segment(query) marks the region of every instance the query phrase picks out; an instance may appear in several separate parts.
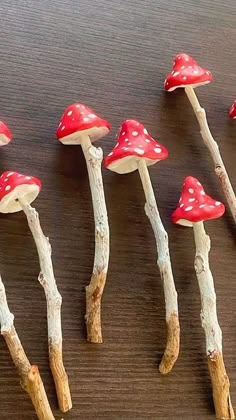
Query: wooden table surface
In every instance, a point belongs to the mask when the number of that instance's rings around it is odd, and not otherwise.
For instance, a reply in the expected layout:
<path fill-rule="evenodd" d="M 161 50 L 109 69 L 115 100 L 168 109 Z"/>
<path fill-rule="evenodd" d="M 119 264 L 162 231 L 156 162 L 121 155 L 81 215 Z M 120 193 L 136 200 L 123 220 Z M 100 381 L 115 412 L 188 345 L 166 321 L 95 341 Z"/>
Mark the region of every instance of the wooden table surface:
<path fill-rule="evenodd" d="M 195 117 L 183 91 L 167 94 L 163 90 L 164 76 L 170 71 L 174 55 L 181 51 L 191 54 L 204 66 L 212 70 L 215 82 L 197 90 L 200 101 L 207 110 L 210 125 L 219 144 L 233 184 L 236 189 L 236 124 L 227 118 L 228 108 L 236 96 L 235 84 L 236 52 L 236 0 L 174 0 L 170 2 L 163 0 L 116 0 L 67 0 L 1 0 L 1 39 L 0 118 L 8 123 L 14 135 L 14 142 L 0 150 L 0 169 L 21 171 L 41 178 L 44 188 L 35 203 L 45 232 L 51 239 L 56 278 L 63 300 L 64 359 L 70 380 L 74 409 L 63 417 L 58 410 L 54 387 L 48 365 L 46 311 L 44 292 L 37 280 L 39 270 L 37 254 L 23 213 L 0 216 L 0 265 L 10 307 L 15 316 L 15 324 L 30 361 L 38 364 L 56 419 L 73 420 L 118 419 L 214 419 L 214 414 L 210 383 L 205 355 L 205 340 L 199 317 L 200 299 L 193 265 L 194 249 L 192 229 L 178 228 L 170 222 L 170 216 L 177 203 L 183 178 L 188 175 L 197 176 L 211 196 L 224 201 L 220 186 L 214 174 L 208 152 L 201 139 Z M 144 196 L 138 174 L 120 175 L 104 170 L 104 180 L 111 232 L 111 253 L 109 271 L 103 302 L 103 345 L 93 345 L 86 342 L 84 319 L 85 305 L 85 287 L 90 279 L 94 253 L 94 231 L 92 207 L 86 167 L 80 146 L 61 146 L 55 138 L 55 130 L 64 108 L 75 101 L 87 103 L 112 123 L 110 135 L 99 141 L 106 155 L 113 146 L 116 133 L 123 119 L 136 118 L 143 122 L 154 138 L 158 138 L 169 150 L 169 159 L 151 168 L 150 172 L 160 212 L 169 235 L 172 260 L 178 294 L 181 326 L 181 354 L 174 370 L 168 377 L 161 377 L 157 368 L 162 356 L 166 338 L 164 297 L 159 272 L 156 265 L 156 248 L 152 230 L 143 210 Z M 236 308 L 236 229 L 228 210 L 222 219 L 205 223 L 212 240 L 211 265 L 216 285 L 219 320 L 223 331 L 225 363 L 231 380 L 231 397 L 236 408 Z M 0 420 L 32 420 L 36 418 L 30 400 L 21 388 L 5 342 L 0 338 Z"/>

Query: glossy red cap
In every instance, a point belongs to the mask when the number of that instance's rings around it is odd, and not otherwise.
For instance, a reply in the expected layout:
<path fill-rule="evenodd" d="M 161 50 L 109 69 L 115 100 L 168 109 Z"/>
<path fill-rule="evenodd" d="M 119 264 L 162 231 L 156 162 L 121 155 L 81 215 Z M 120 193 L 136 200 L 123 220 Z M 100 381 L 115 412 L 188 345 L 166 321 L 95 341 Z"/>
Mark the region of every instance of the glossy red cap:
<path fill-rule="evenodd" d="M 185 53 L 179 53 L 174 60 L 172 72 L 168 75 L 164 83 L 165 90 L 170 92 L 180 87 L 184 88 L 188 86 L 196 87 L 202 85 L 206 84 L 212 81 L 212 75 L 210 71 L 204 68 L 199 66 L 195 60 L 189 55 Z"/>
<path fill-rule="evenodd" d="M 172 215 L 172 221 L 177 224 L 193 227 L 193 223 L 218 218 L 224 214 L 225 210 L 225 206 L 220 202 L 215 200 L 206 194 L 200 182 L 196 178 L 189 176 L 185 178 L 180 199 L 178 205 L 176 209 Z"/>
<path fill-rule="evenodd" d="M 80 144 L 84 136 L 89 136 L 91 141 L 97 140 L 104 136 L 109 132 L 110 128 L 109 122 L 99 117 L 92 109 L 85 105 L 80 103 L 74 103 L 66 108 L 63 114 L 57 129 L 56 136 L 63 144 Z"/>
<path fill-rule="evenodd" d="M 39 193 L 41 189 L 41 182 L 38 178 L 31 176 L 24 175 L 17 172 L 11 171 L 5 171 L 0 177 L 0 212 L 5 213 L 11 213 L 23 210 L 18 200 L 23 197 L 29 204 L 35 200 Z"/>
<path fill-rule="evenodd" d="M 229 114 L 230 118 L 235 119 L 236 117 L 236 100 L 235 100 L 230 109 Z"/>
<path fill-rule="evenodd" d="M 116 146 L 112 150 L 105 159 L 104 166 L 109 169 L 122 174 L 132 172 L 138 168 L 138 163 L 140 159 L 145 159 L 148 166 L 153 164 L 168 157 L 168 152 L 166 148 L 152 138 L 144 126 L 139 122 L 135 120 L 127 120 L 122 123 L 119 134 Z"/>

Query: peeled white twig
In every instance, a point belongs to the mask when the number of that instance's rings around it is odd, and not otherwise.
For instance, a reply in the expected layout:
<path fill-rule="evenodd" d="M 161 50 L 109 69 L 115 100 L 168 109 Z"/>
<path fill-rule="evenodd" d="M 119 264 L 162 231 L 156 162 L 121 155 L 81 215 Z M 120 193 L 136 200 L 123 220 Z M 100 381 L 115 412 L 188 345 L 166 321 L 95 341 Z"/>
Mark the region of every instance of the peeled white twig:
<path fill-rule="evenodd" d="M 95 226 L 95 253 L 93 271 L 90 283 L 86 288 L 86 311 L 87 341 L 95 343 L 102 343 L 101 312 L 101 303 L 103 292 L 105 286 L 108 268 L 109 258 L 109 227 L 104 193 L 101 166 L 103 155 L 102 149 L 94 147 L 91 143 L 89 137 L 85 137 L 81 143 L 82 148 L 86 161 L 91 191 L 93 206 Z"/>
<path fill-rule="evenodd" d="M 173 277 L 169 252 L 168 237 L 161 220 L 158 210 L 148 170 L 144 159 L 140 159 L 140 162 L 138 168 L 142 183 L 146 199 L 145 210 L 146 214 L 149 219 L 153 229 L 156 241 L 158 257 L 157 262 L 163 282 L 165 300 L 166 310 L 167 338 L 167 342 L 166 347 L 159 369 L 162 374 L 166 374 L 171 371 L 178 357 L 180 341 L 180 330 L 178 314 L 178 309 L 177 294 Z"/>
<path fill-rule="evenodd" d="M 218 145 L 214 139 L 210 131 L 207 120 L 205 110 L 201 106 L 198 100 L 194 90 L 190 85 L 189 87 L 185 87 L 185 91 L 188 98 L 191 104 L 198 121 L 200 128 L 201 135 L 205 144 L 209 150 L 214 163 L 215 172 L 220 182 L 231 212 L 236 224 L 236 197 L 228 175 L 221 156 Z"/>
<path fill-rule="evenodd" d="M 58 291 L 54 275 L 51 254 L 51 246 L 48 238 L 44 236 L 39 220 L 38 212 L 22 199 L 18 199 L 25 214 L 37 248 L 41 272 L 40 273 L 38 279 L 44 289 L 47 303 L 48 338 L 50 367 L 52 372 L 56 388 L 59 406 L 62 412 L 66 412 L 72 408 L 72 404 L 68 378 L 63 364 L 62 347 L 61 309 L 62 299 L 60 294 Z"/>
<path fill-rule="evenodd" d="M 231 402 L 229 390 L 230 386 L 229 379 L 226 372 L 222 352 L 222 333 L 217 319 L 216 300 L 213 277 L 210 270 L 208 256 L 210 249 L 210 237 L 205 233 L 203 222 L 193 223 L 194 236 L 196 245 L 195 268 L 201 296 L 201 318 L 202 326 L 205 332 L 206 342 L 206 353 L 208 362 L 208 366 L 211 378 L 216 416 L 219 419 L 235 419 L 234 412 Z"/>
<path fill-rule="evenodd" d="M 16 367 L 21 380 L 21 386 L 29 395 L 35 408 L 39 420 L 53 420 L 54 417 L 49 404 L 42 380 L 39 373 L 37 366 L 31 365 L 25 353 L 14 326 L 14 316 L 10 311 L 8 305 L 4 285 L 0 275 L 0 317 L 1 333 L 5 339 L 13 361 Z"/>

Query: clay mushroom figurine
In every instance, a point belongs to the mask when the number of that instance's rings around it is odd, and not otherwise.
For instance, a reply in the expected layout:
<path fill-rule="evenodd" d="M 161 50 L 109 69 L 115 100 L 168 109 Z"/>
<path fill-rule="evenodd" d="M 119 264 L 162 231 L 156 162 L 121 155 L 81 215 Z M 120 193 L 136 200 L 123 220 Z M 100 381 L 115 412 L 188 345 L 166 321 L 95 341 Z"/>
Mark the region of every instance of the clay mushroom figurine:
<path fill-rule="evenodd" d="M 95 228 L 95 253 L 93 271 L 90 283 L 86 288 L 86 311 L 87 341 L 95 343 L 102 343 L 101 312 L 101 302 L 107 275 L 109 259 L 109 228 L 102 176 L 101 167 L 103 156 L 103 152 L 101 148 L 96 148 L 91 143 L 98 140 L 107 134 L 110 129 L 110 124 L 105 120 L 101 118 L 92 110 L 87 106 L 80 103 L 74 103 L 65 110 L 58 127 L 56 135 L 59 140 L 65 145 L 81 145 L 83 151 L 87 166 L 93 205 Z"/>
<path fill-rule="evenodd" d="M 207 361 L 213 389 L 213 396 L 217 419 L 234 419 L 234 413 L 231 403 L 229 390 L 230 386 L 224 363 L 222 351 L 222 333 L 217 319 L 216 300 L 213 277 L 210 269 L 208 256 L 210 249 L 210 239 L 204 229 L 204 221 L 221 217 L 225 210 L 224 205 L 220 202 L 213 199 L 206 194 L 200 182 L 189 175 L 184 181 L 181 196 L 177 207 L 172 216 L 172 221 L 177 224 L 193 228 L 196 250 L 195 260 L 194 264 L 201 296 L 201 318 L 202 326 L 205 332 Z"/>
<path fill-rule="evenodd" d="M 230 109 L 229 114 L 230 118 L 235 119 L 236 119 L 236 100 L 235 100 Z"/>
<path fill-rule="evenodd" d="M 145 127 L 139 122 L 135 120 L 127 120 L 122 123 L 118 139 L 118 143 L 105 159 L 105 167 L 120 174 L 124 174 L 138 170 L 140 175 L 143 188 L 146 199 L 145 210 L 146 214 L 149 219 L 153 229 L 156 241 L 158 257 L 157 262 L 163 282 L 166 307 L 167 339 L 167 345 L 159 369 L 162 374 L 166 374 L 170 372 L 179 355 L 179 342 L 180 332 L 178 314 L 177 294 L 173 277 L 169 252 L 168 239 L 167 233 L 162 223 L 157 206 L 155 197 L 147 167 L 168 157 L 168 152 L 166 148 L 154 140 L 148 133 Z"/>
<path fill-rule="evenodd" d="M 41 189 L 41 183 L 39 179 L 11 171 L 7 171 L 2 174 L 0 178 L 0 213 L 13 213 L 23 210 L 25 214 L 37 248 L 41 272 L 38 279 L 44 289 L 47 302 L 48 336 L 50 366 L 54 378 L 58 399 L 60 409 L 64 412 L 68 411 L 72 406 L 68 378 L 63 364 L 62 349 L 61 312 L 62 298 L 58 291 L 54 275 L 51 254 L 51 247 L 48 238 L 44 236 L 39 220 L 38 214 L 34 208 L 30 205 L 37 197 Z"/>
<path fill-rule="evenodd" d="M 14 316 L 10 311 L 8 305 L 4 285 L 0 275 L 0 317 L 1 333 L 5 340 L 16 368 L 20 377 L 22 387 L 29 395 L 35 408 L 39 420 L 53 420 L 54 418 L 47 397 L 42 380 L 39 373 L 37 366 L 31 365 L 26 355 L 14 326 Z"/>
<path fill-rule="evenodd" d="M 9 129 L 5 123 L 1 121 L 0 122 L 0 146 L 3 146 L 9 143 L 12 139 L 12 135 Z"/>
<path fill-rule="evenodd" d="M 187 96 L 192 106 L 200 127 L 200 132 L 205 144 L 209 150 L 214 163 L 215 172 L 220 182 L 235 222 L 236 224 L 236 197 L 219 150 L 219 148 L 210 131 L 207 120 L 205 111 L 201 106 L 199 102 L 194 89 L 199 86 L 207 84 L 212 81 L 212 76 L 211 72 L 199 66 L 192 57 L 184 53 L 180 53 L 175 57 L 172 71 L 166 78 L 164 85 L 166 91 L 171 92 L 178 88 L 184 88 Z"/>

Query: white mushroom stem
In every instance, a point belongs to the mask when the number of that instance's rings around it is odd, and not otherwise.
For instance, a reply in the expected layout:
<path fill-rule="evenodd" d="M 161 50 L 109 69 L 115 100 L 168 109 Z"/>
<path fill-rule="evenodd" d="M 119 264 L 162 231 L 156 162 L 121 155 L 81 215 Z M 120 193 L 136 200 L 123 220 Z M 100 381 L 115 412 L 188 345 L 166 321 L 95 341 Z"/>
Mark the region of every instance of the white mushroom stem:
<path fill-rule="evenodd" d="M 179 353 L 180 331 L 178 313 L 178 309 L 177 294 L 173 277 L 169 252 L 168 240 L 168 236 L 162 223 L 157 206 L 148 170 L 144 159 L 140 159 L 138 167 L 146 199 L 145 210 L 146 214 L 149 219 L 153 229 L 156 241 L 158 257 L 157 263 L 158 265 L 163 283 L 166 309 L 167 337 L 167 342 L 166 347 L 159 369 L 162 374 L 166 374 L 170 372 L 176 361 Z"/>
<path fill-rule="evenodd" d="M 215 172 L 220 182 L 231 212 L 236 224 L 236 197 L 228 175 L 221 156 L 218 145 L 214 139 L 209 128 L 206 116 L 206 112 L 201 106 L 199 102 L 195 93 L 194 89 L 190 86 L 185 88 L 185 92 L 191 104 L 198 121 L 200 128 L 200 132 L 202 136 L 203 140 L 205 144 L 209 150 L 214 163 Z"/>
<path fill-rule="evenodd" d="M 52 372 L 56 388 L 59 406 L 62 412 L 66 412 L 72 408 L 72 404 L 68 379 L 63 363 L 62 346 L 61 310 L 62 299 L 60 294 L 58 291 L 54 275 L 51 254 L 51 246 L 48 238 L 44 236 L 39 220 L 38 212 L 28 204 L 22 197 L 19 201 L 25 214 L 37 248 L 41 272 L 40 273 L 38 279 L 44 290 L 47 303 L 48 338 L 50 367 Z"/>
<path fill-rule="evenodd" d="M 37 366 L 31 365 L 25 353 L 14 326 L 14 317 L 9 309 L 5 292 L 5 288 L 0 275 L 0 317 L 1 333 L 5 340 L 16 368 L 20 377 L 22 387 L 29 395 L 35 408 L 39 420 L 53 420 L 54 417 L 49 404 L 42 380 L 39 373 Z"/>
<path fill-rule="evenodd" d="M 210 270 L 208 256 L 210 249 L 210 237 L 205 233 L 203 222 L 193 223 L 194 236 L 196 246 L 195 265 L 194 263 L 199 286 L 201 298 L 201 318 L 202 326 L 205 332 L 206 342 L 206 352 L 213 391 L 213 396 L 216 413 L 216 417 L 219 419 L 235 419 L 234 412 L 231 402 L 229 390 L 230 386 L 229 379 L 226 372 L 222 352 L 222 333 L 217 319 L 216 300 L 213 277 Z"/>
<path fill-rule="evenodd" d="M 98 343 L 102 343 L 101 312 L 101 301 L 106 281 L 109 259 L 109 229 L 106 205 L 102 178 L 101 165 L 103 157 L 103 153 L 101 148 L 97 148 L 92 145 L 89 137 L 88 136 L 83 139 L 81 144 L 87 166 L 93 205 L 95 228 L 95 251 L 93 271 L 90 283 L 86 288 L 86 311 L 87 339 L 89 342 Z"/>

